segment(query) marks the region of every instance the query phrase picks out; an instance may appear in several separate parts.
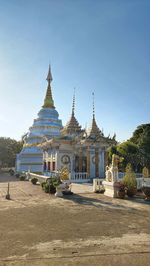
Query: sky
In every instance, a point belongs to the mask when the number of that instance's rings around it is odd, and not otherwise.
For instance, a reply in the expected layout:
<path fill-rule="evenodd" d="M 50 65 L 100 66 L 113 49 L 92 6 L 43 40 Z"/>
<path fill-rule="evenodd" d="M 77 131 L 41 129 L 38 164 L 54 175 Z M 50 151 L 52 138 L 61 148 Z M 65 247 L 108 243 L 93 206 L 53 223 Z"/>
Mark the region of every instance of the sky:
<path fill-rule="evenodd" d="M 51 66 L 53 79 L 52 86 L 52 91 L 56 109 L 59 113 L 59 117 L 65 125 L 71 114 L 73 92 L 76 87 L 76 100 L 75 115 L 83 129 L 90 126 L 92 118 L 92 92 L 95 92 L 95 108 L 96 120 L 99 127 L 103 131 L 105 136 L 116 134 L 118 141 L 123 141 L 131 137 L 133 132 L 139 124 L 150 123 L 150 54 L 149 50 L 150 44 L 150 0 L 140 0 L 36 0 L 0 0 L 0 136 L 9 137 L 19 140 L 23 134 L 27 132 L 36 117 L 43 103 L 46 91 L 47 83 L 46 79 L 49 62 Z"/>

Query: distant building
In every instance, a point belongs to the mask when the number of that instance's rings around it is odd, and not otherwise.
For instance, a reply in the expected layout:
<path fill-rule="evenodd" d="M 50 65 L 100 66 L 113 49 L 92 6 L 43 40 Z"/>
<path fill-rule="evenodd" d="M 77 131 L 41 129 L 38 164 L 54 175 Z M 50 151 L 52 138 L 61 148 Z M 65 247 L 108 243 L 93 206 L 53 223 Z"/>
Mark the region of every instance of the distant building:
<path fill-rule="evenodd" d="M 93 98 L 93 114 L 91 127 L 87 130 L 81 128 L 75 116 L 75 94 L 73 97 L 72 113 L 68 123 L 63 127 L 57 111 L 55 109 L 51 88 L 52 76 L 50 66 L 49 68 L 47 79 L 48 83 L 44 104 L 38 114 L 38 118 L 34 120 L 32 127 L 29 128 L 29 132 L 24 136 L 24 145 L 22 151 L 17 155 L 16 166 L 17 171 L 29 171 L 39 173 L 45 173 L 59 171 L 63 168 L 66 167 L 69 171 L 71 179 L 81 179 L 99 177 L 104 177 L 105 167 L 107 160 L 107 148 L 116 143 L 115 136 L 112 138 L 108 137 L 104 137 L 103 132 L 98 128 L 95 117 L 94 102 Z"/>

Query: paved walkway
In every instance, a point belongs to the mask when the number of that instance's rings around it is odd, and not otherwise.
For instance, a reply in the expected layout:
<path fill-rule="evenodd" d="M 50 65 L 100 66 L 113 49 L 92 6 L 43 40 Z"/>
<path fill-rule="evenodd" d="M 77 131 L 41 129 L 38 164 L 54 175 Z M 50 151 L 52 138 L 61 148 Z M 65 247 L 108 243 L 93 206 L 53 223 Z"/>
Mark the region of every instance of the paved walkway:
<path fill-rule="evenodd" d="M 72 192 L 79 194 L 83 194 L 92 193 L 93 191 L 93 185 L 89 183 L 80 184 L 74 183 L 72 183 L 71 188 Z"/>
<path fill-rule="evenodd" d="M 21 197 L 21 194 L 25 195 L 26 194 L 27 196 L 31 195 L 31 190 L 29 185 L 28 182 L 23 182 L 18 180 L 15 176 L 11 176 L 7 173 L 0 173 L 0 197 L 2 197 L 6 195 L 7 188 L 8 186 L 8 181 L 10 184 L 10 191 L 13 192 L 14 192 L 15 189 L 17 194 L 16 196 L 18 197 L 19 193 Z M 92 184 L 88 183 L 81 184 L 79 183 L 72 183 L 71 185 L 71 189 L 73 193 L 78 194 L 84 194 L 91 193 L 93 192 L 93 188 Z M 36 195 L 38 186 L 36 186 L 36 188 L 34 190 Z M 33 194 L 33 189 L 32 192 Z"/>

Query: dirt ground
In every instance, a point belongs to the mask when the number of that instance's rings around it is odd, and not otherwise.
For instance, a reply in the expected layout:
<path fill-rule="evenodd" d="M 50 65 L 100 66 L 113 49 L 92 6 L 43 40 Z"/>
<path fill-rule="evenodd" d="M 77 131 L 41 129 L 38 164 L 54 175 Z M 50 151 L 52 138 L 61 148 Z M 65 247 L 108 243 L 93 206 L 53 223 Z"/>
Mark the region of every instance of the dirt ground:
<path fill-rule="evenodd" d="M 14 178 L 10 178 L 8 174 L 0 174 L 0 265 L 17 266 L 35 265 L 41 266 L 66 265 L 70 266 L 75 265 L 106 265 L 118 266 L 125 265 L 150 266 L 150 203 L 144 201 L 144 200 L 137 197 L 131 200 L 112 199 L 100 194 L 96 194 L 92 193 L 92 187 L 88 185 L 72 185 L 73 195 L 62 198 L 57 198 L 53 195 L 49 195 L 43 192 L 40 186 L 35 186 L 26 181 L 18 181 Z M 8 178 L 10 182 L 10 191 L 11 201 L 5 199 Z"/>

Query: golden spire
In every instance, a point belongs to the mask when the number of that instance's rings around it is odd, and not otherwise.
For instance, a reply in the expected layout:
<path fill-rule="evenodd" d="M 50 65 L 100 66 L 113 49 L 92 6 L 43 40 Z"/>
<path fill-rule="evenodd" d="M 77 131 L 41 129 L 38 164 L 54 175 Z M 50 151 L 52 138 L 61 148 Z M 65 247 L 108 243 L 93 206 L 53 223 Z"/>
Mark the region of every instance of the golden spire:
<path fill-rule="evenodd" d="M 51 86 L 52 79 L 51 68 L 49 64 L 49 67 L 48 74 L 46 79 L 48 83 L 46 95 L 44 101 L 44 105 L 41 107 L 48 108 L 55 108 L 54 105 L 54 103 L 52 95 Z"/>

